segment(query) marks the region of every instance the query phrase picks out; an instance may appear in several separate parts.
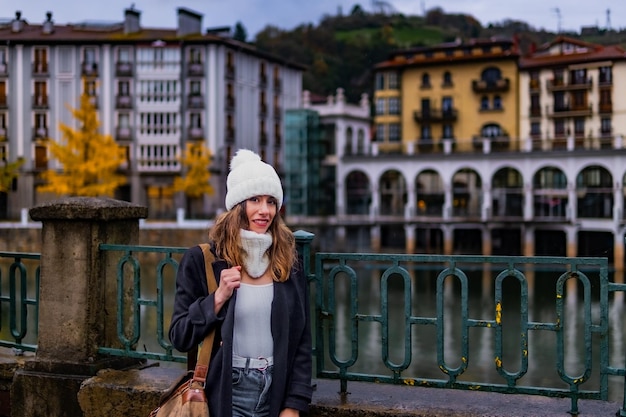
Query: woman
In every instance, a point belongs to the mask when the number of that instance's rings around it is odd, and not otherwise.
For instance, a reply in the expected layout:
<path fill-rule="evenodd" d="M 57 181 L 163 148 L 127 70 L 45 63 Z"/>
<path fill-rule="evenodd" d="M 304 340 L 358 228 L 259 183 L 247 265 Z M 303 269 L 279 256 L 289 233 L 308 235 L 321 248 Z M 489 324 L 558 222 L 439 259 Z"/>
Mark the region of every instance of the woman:
<path fill-rule="evenodd" d="M 178 270 L 174 308 L 169 334 L 173 346 L 184 353 L 196 347 L 212 329 L 217 329 L 206 386 L 211 417 L 292 417 L 308 411 L 312 393 L 311 380 L 312 364 L 308 285 L 302 270 L 298 266 L 294 236 L 278 214 L 284 199 L 279 177 L 273 167 L 263 162 L 257 154 L 248 150 L 239 150 L 231 160 L 225 203 L 227 211 L 218 218 L 209 233 L 211 249 L 216 258 L 212 268 L 218 280 L 218 289 L 208 296 L 203 255 L 200 246 L 191 247 L 183 256 Z"/>

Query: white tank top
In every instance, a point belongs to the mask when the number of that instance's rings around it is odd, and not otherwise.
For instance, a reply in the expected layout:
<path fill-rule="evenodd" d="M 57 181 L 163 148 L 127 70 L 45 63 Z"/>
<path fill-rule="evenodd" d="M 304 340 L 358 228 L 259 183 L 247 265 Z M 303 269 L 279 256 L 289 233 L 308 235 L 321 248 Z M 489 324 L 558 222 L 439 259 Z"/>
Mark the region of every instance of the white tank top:
<path fill-rule="evenodd" d="M 237 296 L 235 305 L 234 322 L 233 347 L 233 354 L 250 358 L 269 357 L 273 356 L 273 339 L 271 331 L 271 307 L 273 299 L 273 283 L 258 285 L 254 285 L 242 283 L 237 291 Z"/>

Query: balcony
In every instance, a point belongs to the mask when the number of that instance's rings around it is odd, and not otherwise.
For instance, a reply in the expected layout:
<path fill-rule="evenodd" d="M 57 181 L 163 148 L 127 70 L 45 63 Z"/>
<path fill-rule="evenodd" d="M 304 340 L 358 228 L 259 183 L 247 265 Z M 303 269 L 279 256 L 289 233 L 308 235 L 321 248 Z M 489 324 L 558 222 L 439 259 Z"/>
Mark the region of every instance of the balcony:
<path fill-rule="evenodd" d="M 510 87 L 510 81 L 509 78 L 494 80 L 472 80 L 472 88 L 475 93 L 488 93 L 505 92 L 509 91 Z"/>
<path fill-rule="evenodd" d="M 34 62 L 32 65 L 33 76 L 38 76 L 40 77 L 49 75 L 47 62 Z"/>
<path fill-rule="evenodd" d="M 599 105 L 599 113 L 602 114 L 610 114 L 613 112 L 612 107 L 612 103 L 609 102 L 607 103 L 600 102 Z"/>
<path fill-rule="evenodd" d="M 189 127 L 188 130 L 188 139 L 191 140 L 202 140 L 204 137 L 204 131 L 202 127 L 194 126 L 196 127 Z"/>
<path fill-rule="evenodd" d="M 433 138 L 418 138 L 416 142 L 417 142 L 417 146 L 418 152 L 422 154 L 426 153 L 441 152 L 441 143 L 436 143 Z"/>
<path fill-rule="evenodd" d="M 81 66 L 81 72 L 82 76 L 87 77 L 97 77 L 98 75 L 98 64 L 94 62 L 83 62 Z"/>
<path fill-rule="evenodd" d="M 431 123 L 438 122 L 453 122 L 457 120 L 458 116 L 458 110 L 453 108 L 444 110 L 434 109 L 422 109 L 420 112 L 419 110 L 414 112 L 414 120 L 419 123 L 427 122 Z"/>
<path fill-rule="evenodd" d="M 511 141 L 509 135 L 504 131 L 500 136 L 492 136 L 488 137 L 478 136 L 474 136 L 472 139 L 473 146 L 475 151 L 481 151 L 486 154 L 493 152 L 499 152 L 512 150 L 510 145 Z"/>
<path fill-rule="evenodd" d="M 187 104 L 188 104 L 188 108 L 196 109 L 200 109 L 204 108 L 204 99 L 203 95 L 197 93 L 193 93 L 188 95 L 188 99 Z"/>
<path fill-rule="evenodd" d="M 6 128 L 0 127 L 0 142 L 4 142 L 8 141 L 8 132 Z"/>
<path fill-rule="evenodd" d="M 559 118 L 582 117 L 590 117 L 592 114 L 592 109 L 590 105 L 583 104 L 585 105 L 555 105 L 553 108 L 553 112 L 549 113 L 549 117 L 554 118 Z"/>
<path fill-rule="evenodd" d="M 115 73 L 117 77 L 132 77 L 133 75 L 133 64 L 129 62 L 117 62 L 116 65 L 116 71 Z"/>
<path fill-rule="evenodd" d="M 569 83 L 566 83 L 563 79 L 557 78 L 556 79 L 546 80 L 546 87 L 548 92 L 561 91 L 587 90 L 590 90 L 592 87 L 592 82 L 591 78 L 587 78 L 583 80 L 573 80 Z"/>
<path fill-rule="evenodd" d="M 8 76 L 8 65 L 5 63 L 0 63 L 0 77 L 4 77 Z"/>
<path fill-rule="evenodd" d="M 130 95 L 117 95 L 115 105 L 116 103 L 116 109 L 130 109 L 133 107 L 132 98 Z"/>
<path fill-rule="evenodd" d="M 529 113 L 531 117 L 541 117 L 541 107 L 539 106 L 531 106 L 529 110 Z"/>
<path fill-rule="evenodd" d="M 128 126 L 118 126 L 116 129 L 116 135 L 115 137 L 117 141 L 131 141 L 132 139 L 132 131 L 130 127 Z"/>
<path fill-rule="evenodd" d="M 33 109 L 48 109 L 48 96 L 46 95 L 34 95 L 32 98 L 32 105 Z"/>
<path fill-rule="evenodd" d="M 0 109 L 7 109 L 8 107 L 8 99 L 6 95 L 0 95 Z"/>
<path fill-rule="evenodd" d="M 187 71 L 187 75 L 190 76 L 194 76 L 203 77 L 204 75 L 204 70 L 203 63 L 199 62 L 189 62 L 188 64 Z"/>
<path fill-rule="evenodd" d="M 141 144 L 137 146 L 137 152 L 136 156 L 137 160 L 137 167 L 140 172 L 163 172 L 165 173 L 180 172 L 180 163 L 178 159 L 179 149 L 179 145 L 175 144 Z"/>
<path fill-rule="evenodd" d="M 35 127 L 37 126 L 33 127 L 33 140 L 36 141 L 46 140 L 50 137 L 48 135 L 48 131 L 47 127 Z"/>

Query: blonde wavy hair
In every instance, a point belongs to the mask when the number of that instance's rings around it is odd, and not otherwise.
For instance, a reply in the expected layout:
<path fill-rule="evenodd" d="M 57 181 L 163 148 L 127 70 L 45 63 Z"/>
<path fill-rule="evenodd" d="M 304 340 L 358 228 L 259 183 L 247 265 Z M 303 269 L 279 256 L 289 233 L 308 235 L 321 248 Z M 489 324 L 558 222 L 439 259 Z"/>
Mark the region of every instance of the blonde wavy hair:
<path fill-rule="evenodd" d="M 243 250 L 241 246 L 240 229 L 250 229 L 246 213 L 246 200 L 231 209 L 218 216 L 213 226 L 208 233 L 210 241 L 214 244 L 217 256 L 223 259 L 231 266 L 243 265 Z M 296 263 L 295 239 L 292 232 L 286 225 L 280 213 L 276 214 L 268 230 L 272 237 L 273 242 L 267 252 L 269 257 L 271 274 L 274 281 L 283 282 L 289 279 L 290 272 Z"/>

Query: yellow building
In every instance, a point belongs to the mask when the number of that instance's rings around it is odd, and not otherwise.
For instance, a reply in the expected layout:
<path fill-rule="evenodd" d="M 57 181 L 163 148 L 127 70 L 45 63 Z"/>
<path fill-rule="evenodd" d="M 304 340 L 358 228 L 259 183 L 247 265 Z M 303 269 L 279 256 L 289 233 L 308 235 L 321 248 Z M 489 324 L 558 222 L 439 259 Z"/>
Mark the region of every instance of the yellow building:
<path fill-rule="evenodd" d="M 400 51 L 392 55 L 390 59 L 375 66 L 376 78 L 374 99 L 375 105 L 375 134 L 378 151 L 384 153 L 415 153 L 440 152 L 450 148 L 459 151 L 519 150 L 518 101 L 518 51 L 513 41 L 488 39 L 449 43 Z"/>

